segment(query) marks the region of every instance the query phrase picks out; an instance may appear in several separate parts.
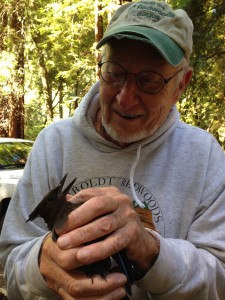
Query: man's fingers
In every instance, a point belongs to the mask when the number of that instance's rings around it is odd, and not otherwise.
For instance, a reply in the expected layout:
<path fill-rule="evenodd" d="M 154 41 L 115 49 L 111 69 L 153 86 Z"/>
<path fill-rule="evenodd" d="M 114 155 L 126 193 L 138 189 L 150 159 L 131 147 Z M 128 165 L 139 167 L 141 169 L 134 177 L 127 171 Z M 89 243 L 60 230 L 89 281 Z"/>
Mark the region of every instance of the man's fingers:
<path fill-rule="evenodd" d="M 62 249 L 68 249 L 71 247 L 75 247 L 82 244 L 87 243 L 109 234 L 115 230 L 123 226 L 126 221 L 132 218 L 137 218 L 137 216 L 133 209 L 133 207 L 130 198 L 124 194 L 118 193 L 111 196 L 108 195 L 109 191 L 107 189 L 101 188 L 103 189 L 91 189 L 95 191 L 94 196 L 86 202 L 71 212 L 68 217 L 67 221 L 60 230 L 60 236 L 57 242 Z M 104 189 L 108 192 L 104 195 L 98 195 L 98 191 L 102 194 Z M 77 230 L 75 235 L 72 230 Z M 114 189 L 112 189 L 112 193 L 114 193 Z"/>
<path fill-rule="evenodd" d="M 124 288 L 120 287 L 120 288 L 114 290 L 106 295 L 101 296 L 97 295 L 99 296 L 81 297 L 77 297 L 75 298 L 70 296 L 64 289 L 60 288 L 59 291 L 60 300 L 62 299 L 63 300 L 111 300 L 118 299 L 116 300 L 123 299 L 126 295 Z"/>
<path fill-rule="evenodd" d="M 96 275 L 92 278 L 89 277 L 83 272 L 79 269 L 75 269 L 70 271 L 65 271 L 57 262 L 61 261 L 62 265 L 64 260 L 68 262 L 68 254 L 64 258 L 62 253 L 69 254 L 66 252 L 70 250 L 69 250 L 61 251 L 57 246 L 57 244 L 52 241 L 50 233 L 45 239 L 42 246 L 42 251 L 40 257 L 40 269 L 41 273 L 45 279 L 47 286 L 60 296 L 63 300 L 80 299 L 80 300 L 84 299 L 88 300 L 89 299 L 95 300 L 93 299 L 122 299 L 122 296 L 115 297 L 115 294 L 122 295 L 125 293 L 123 287 L 127 280 L 126 275 L 119 273 L 112 273 L 103 278 L 99 275 Z M 70 252 L 69 257 L 74 257 Z M 71 251 L 75 251 L 73 248 Z"/>
<path fill-rule="evenodd" d="M 61 298 L 57 300 L 62 300 L 60 299 L 65 300 L 74 300 L 75 298 L 71 296 L 61 287 L 58 288 L 58 293 L 57 293 L 60 297 Z"/>
<path fill-rule="evenodd" d="M 95 197 L 96 195 L 101 196 L 111 196 L 120 193 L 119 189 L 117 187 L 111 186 L 109 187 L 100 187 L 85 189 L 80 191 L 75 195 L 73 197 L 75 201 L 77 200 L 78 202 L 84 200 L 82 201 L 86 201 L 90 199 L 91 198 Z"/>
<path fill-rule="evenodd" d="M 61 274 L 60 282 L 52 281 L 51 288 L 64 300 L 69 300 L 73 299 L 80 300 L 85 299 L 83 300 L 112 299 L 122 299 L 125 295 L 125 291 L 123 287 L 126 282 L 126 278 L 123 274 L 117 273 L 110 274 L 105 278 L 100 277 L 102 276 L 97 275 L 92 278 L 90 278 L 83 274 L 69 272 L 67 273 Z"/>
<path fill-rule="evenodd" d="M 68 287 L 67 291 L 69 291 L 69 294 L 79 299 L 89 299 L 88 296 L 91 299 L 104 299 L 99 296 L 104 296 L 114 292 L 115 294 L 115 290 L 119 289 L 119 290 L 123 289 L 123 296 L 125 292 L 123 287 L 127 280 L 126 276 L 124 274 L 118 273 L 113 273 L 108 275 L 104 279 L 102 276 L 98 275 L 93 276 L 93 278 L 88 277 L 81 274 L 80 276 L 80 280 L 73 284 L 73 286 Z M 103 298 L 106 299 L 111 299 L 109 298 Z"/>

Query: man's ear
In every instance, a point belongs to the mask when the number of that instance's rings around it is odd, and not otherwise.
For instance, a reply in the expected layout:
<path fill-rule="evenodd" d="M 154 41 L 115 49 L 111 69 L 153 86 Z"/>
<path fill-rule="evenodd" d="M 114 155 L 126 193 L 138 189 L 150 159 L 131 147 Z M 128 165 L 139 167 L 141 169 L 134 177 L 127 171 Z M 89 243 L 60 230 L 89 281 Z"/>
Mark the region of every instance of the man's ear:
<path fill-rule="evenodd" d="M 186 67 L 184 73 L 176 90 L 174 96 L 174 104 L 178 102 L 181 96 L 189 84 L 191 80 L 193 72 L 193 71 L 192 67 Z"/>
<path fill-rule="evenodd" d="M 100 78 L 100 69 L 97 65 L 96 75 L 99 80 Z"/>
<path fill-rule="evenodd" d="M 193 72 L 193 68 L 192 67 L 188 67 L 185 71 L 185 75 L 184 73 L 182 80 L 180 81 L 179 88 L 181 90 L 181 94 L 183 93 L 189 84 L 191 80 Z"/>

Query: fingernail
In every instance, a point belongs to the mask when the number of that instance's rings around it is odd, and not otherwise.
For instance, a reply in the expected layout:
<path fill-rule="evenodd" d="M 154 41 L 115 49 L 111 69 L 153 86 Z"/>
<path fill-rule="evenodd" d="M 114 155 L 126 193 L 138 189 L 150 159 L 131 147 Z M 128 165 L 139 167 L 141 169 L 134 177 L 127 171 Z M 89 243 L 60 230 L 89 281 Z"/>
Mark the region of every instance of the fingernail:
<path fill-rule="evenodd" d="M 59 237 L 57 241 L 59 247 L 63 249 L 69 248 L 70 244 L 70 238 L 67 236 L 63 235 Z"/>
<path fill-rule="evenodd" d="M 77 258 L 81 261 L 86 260 L 90 255 L 90 251 L 86 249 L 80 249 L 77 254 Z"/>
<path fill-rule="evenodd" d="M 113 282 L 114 281 L 119 285 L 123 285 L 127 282 L 127 278 L 124 274 L 120 273 L 111 273 L 107 276 L 109 276 L 113 278 Z"/>
<path fill-rule="evenodd" d="M 118 283 L 121 284 L 125 284 L 127 281 L 127 277 L 123 274 L 117 274 L 119 275 L 117 281 L 118 279 Z"/>
<path fill-rule="evenodd" d="M 119 288 L 115 290 L 114 293 L 115 297 L 120 299 L 123 298 L 123 300 L 126 295 L 125 289 L 123 288 Z"/>

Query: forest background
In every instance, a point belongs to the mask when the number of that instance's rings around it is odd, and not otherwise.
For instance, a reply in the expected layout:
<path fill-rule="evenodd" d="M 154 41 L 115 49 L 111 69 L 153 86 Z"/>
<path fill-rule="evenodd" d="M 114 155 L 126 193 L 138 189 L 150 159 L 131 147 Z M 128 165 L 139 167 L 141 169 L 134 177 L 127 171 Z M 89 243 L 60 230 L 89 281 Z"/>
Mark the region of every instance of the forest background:
<path fill-rule="evenodd" d="M 133 1 L 111 0 L 54 0 L 1 0 L 0 7 L 0 136 L 20 137 L 34 140 L 39 132 L 48 124 L 58 119 L 71 116 L 82 98 L 97 79 L 97 73 L 96 64 L 98 60 L 98 54 L 95 49 L 96 42 L 101 38 L 110 18 L 117 7 L 122 4 Z M 178 104 L 182 120 L 211 132 L 225 149 L 225 17 L 225 0 L 170 0 L 166 1 L 174 8 L 182 8 L 186 10 L 194 24 L 194 46 L 191 63 L 194 69 L 194 75 L 189 87 Z"/>

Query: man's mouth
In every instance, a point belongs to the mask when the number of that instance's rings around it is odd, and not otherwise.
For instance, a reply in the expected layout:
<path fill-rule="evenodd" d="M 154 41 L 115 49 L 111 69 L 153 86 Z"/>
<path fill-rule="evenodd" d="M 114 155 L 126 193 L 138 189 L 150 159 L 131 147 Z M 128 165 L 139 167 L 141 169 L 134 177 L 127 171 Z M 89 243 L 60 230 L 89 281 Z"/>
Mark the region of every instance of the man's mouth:
<path fill-rule="evenodd" d="M 118 113 L 120 116 L 126 119 L 136 119 L 141 117 L 141 115 L 127 114 Z"/>

